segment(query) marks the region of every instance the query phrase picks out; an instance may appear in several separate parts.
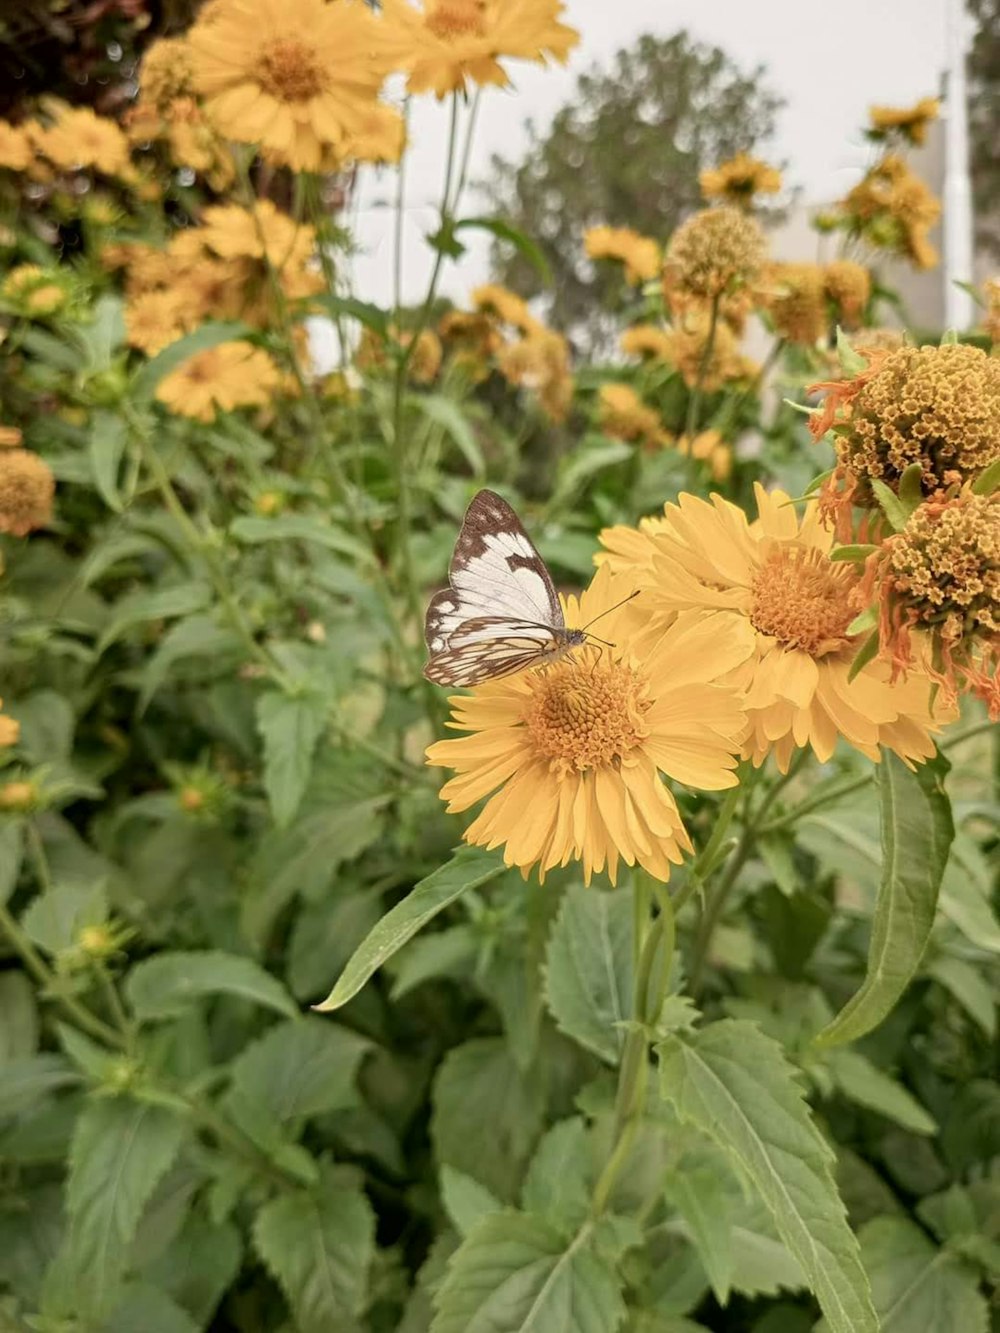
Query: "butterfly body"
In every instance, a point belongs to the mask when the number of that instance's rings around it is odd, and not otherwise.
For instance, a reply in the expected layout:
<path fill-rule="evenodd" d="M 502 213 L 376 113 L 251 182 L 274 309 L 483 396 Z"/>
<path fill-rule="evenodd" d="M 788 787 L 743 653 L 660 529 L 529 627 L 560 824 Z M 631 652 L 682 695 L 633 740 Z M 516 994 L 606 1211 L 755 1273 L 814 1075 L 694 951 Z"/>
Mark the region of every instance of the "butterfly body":
<path fill-rule="evenodd" d="M 428 679 L 446 686 L 472 686 L 555 660 L 586 641 L 585 631 L 566 627 L 561 605 L 547 568 L 511 507 L 492 491 L 482 490 L 475 496 L 466 513 L 450 565 L 449 587 L 435 594 L 428 607 L 424 628 L 429 655 L 424 674 Z"/>

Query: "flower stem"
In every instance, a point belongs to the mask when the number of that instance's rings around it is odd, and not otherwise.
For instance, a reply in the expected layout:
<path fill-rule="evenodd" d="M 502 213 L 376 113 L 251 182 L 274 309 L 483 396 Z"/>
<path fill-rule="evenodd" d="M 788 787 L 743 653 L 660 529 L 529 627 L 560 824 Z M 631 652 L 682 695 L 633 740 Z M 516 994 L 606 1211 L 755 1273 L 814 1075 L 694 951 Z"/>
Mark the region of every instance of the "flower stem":
<path fill-rule="evenodd" d="M 688 400 L 684 432 L 688 449 L 689 474 L 694 478 L 697 474 L 697 462 L 693 454 L 693 443 L 700 413 L 702 390 L 714 346 L 722 295 L 716 294 L 712 301 L 708 333 L 699 362 L 694 385 Z"/>

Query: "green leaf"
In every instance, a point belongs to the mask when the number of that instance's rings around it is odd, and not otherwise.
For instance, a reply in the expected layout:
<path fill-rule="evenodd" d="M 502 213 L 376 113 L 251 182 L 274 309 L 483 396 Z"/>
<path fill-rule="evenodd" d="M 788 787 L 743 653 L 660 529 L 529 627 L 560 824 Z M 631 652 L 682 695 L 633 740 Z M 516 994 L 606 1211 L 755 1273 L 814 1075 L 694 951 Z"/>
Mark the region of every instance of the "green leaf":
<path fill-rule="evenodd" d="M 192 580 L 152 591 L 142 591 L 123 598 L 115 607 L 110 622 L 101 635 L 96 646 L 97 655 L 102 654 L 131 628 L 154 620 L 171 619 L 203 610 L 212 603 L 212 592 L 210 586 L 202 580 Z"/>
<path fill-rule="evenodd" d="M 493 235 L 496 239 L 510 243 L 536 270 L 545 284 L 550 285 L 553 279 L 550 266 L 541 249 L 534 240 L 502 218 L 492 217 L 474 217 L 461 219 L 453 223 L 451 230 L 455 232 L 470 229 L 484 230 Z"/>
<path fill-rule="evenodd" d="M 194 1210 L 188 1214 L 180 1232 L 146 1271 L 148 1279 L 162 1289 L 195 1320 L 198 1329 L 208 1328 L 221 1299 L 239 1272 L 242 1250 L 240 1235 L 236 1227 L 229 1223 L 214 1224 Z M 131 1333 L 142 1327 L 141 1323 L 133 1326 Z"/>
<path fill-rule="evenodd" d="M 984 469 L 972 484 L 972 492 L 978 495 L 990 495 L 1000 487 L 1000 456 Z"/>
<path fill-rule="evenodd" d="M 870 544 L 848 544 L 833 548 L 830 552 L 829 557 L 832 561 L 849 562 L 862 562 L 880 548 L 876 545 Z"/>
<path fill-rule="evenodd" d="M 909 465 L 900 476 L 898 484 L 898 498 L 907 508 L 910 514 L 922 503 L 924 498 L 922 486 L 923 474 L 922 464 L 918 462 Z"/>
<path fill-rule="evenodd" d="M 389 998 L 396 1002 L 425 981 L 443 976 L 464 975 L 470 971 L 480 947 L 480 940 L 475 928 L 468 924 L 460 924 L 443 931 L 434 932 L 414 940 L 400 953 Z"/>
<path fill-rule="evenodd" d="M 179 951 L 161 953 L 138 963 L 132 968 L 125 982 L 125 995 L 140 1022 L 177 1017 L 190 1005 L 207 995 L 230 994 L 274 1010 L 286 1017 L 296 1017 L 298 1010 L 282 984 L 251 959 L 218 951 Z"/>
<path fill-rule="evenodd" d="M 0 906 L 4 905 L 12 895 L 17 883 L 23 857 L 24 821 L 17 816 L 0 817 Z"/>
<path fill-rule="evenodd" d="M 486 465 L 479 443 L 465 415 L 454 400 L 442 394 L 428 394 L 413 397 L 412 401 L 428 419 L 443 428 L 460 450 L 475 478 L 480 479 L 486 475 Z"/>
<path fill-rule="evenodd" d="M 683 1119 L 693 1124 L 725 1151 L 741 1174 L 753 1184 L 770 1211 L 782 1239 L 801 1267 L 835 1333 L 877 1333 L 877 1324 L 857 1246 L 835 1187 L 832 1167 L 834 1155 L 810 1118 L 800 1085 L 780 1046 L 750 1022 L 724 1019 L 690 1036 L 673 1035 L 659 1045 L 661 1093 Z"/>
<path fill-rule="evenodd" d="M 906 1089 L 857 1052 L 844 1050 L 832 1050 L 827 1059 L 827 1066 L 839 1090 L 852 1101 L 879 1113 L 917 1134 L 930 1135 L 937 1133 L 937 1123 Z"/>
<path fill-rule="evenodd" d="M 21 926 L 32 942 L 46 952 L 54 956 L 67 952 L 77 946 L 80 934 L 85 928 L 104 924 L 108 914 L 107 892 L 103 881 L 96 884 L 58 884 L 34 898 L 23 914 Z"/>
<path fill-rule="evenodd" d="M 0 1080 L 3 1067 L 11 1061 L 33 1055 L 38 1049 L 39 1023 L 38 1011 L 33 989 L 25 973 L 15 970 L 0 971 Z"/>
<path fill-rule="evenodd" d="M 118 488 L 118 476 L 127 441 L 127 428 L 124 419 L 109 412 L 102 411 L 95 414 L 89 440 L 89 461 L 96 489 L 107 506 L 119 514 L 122 510 L 123 504 Z"/>
<path fill-rule="evenodd" d="M 879 479 L 873 477 L 870 483 L 881 508 L 895 532 L 903 531 L 909 519 L 913 507 L 904 502 L 888 485 Z"/>
<path fill-rule="evenodd" d="M 506 1202 L 514 1198 L 522 1172 L 543 1125 L 545 1098 L 540 1078 L 522 1072 L 505 1042 L 499 1038 L 485 1038 L 469 1041 L 449 1052 L 439 1067 L 432 1090 L 433 1109 L 430 1130 L 438 1163 L 468 1174 Z"/>
<path fill-rule="evenodd" d="M 277 1025 L 242 1051 L 232 1066 L 232 1082 L 234 1091 L 279 1122 L 300 1117 L 304 1118 L 356 1104 L 359 1098 L 354 1086 L 358 1065 L 371 1043 L 352 1031 L 318 1019 L 306 1017 Z"/>
<path fill-rule="evenodd" d="M 159 384 L 164 378 L 197 354 L 229 341 L 243 339 L 254 332 L 245 323 L 232 321 L 227 322 L 211 321 L 170 344 L 139 369 L 132 381 L 132 395 L 138 401 L 152 397 Z"/>
<path fill-rule="evenodd" d="M 877 655 L 880 645 L 880 632 L 876 627 L 861 646 L 852 661 L 848 674 L 849 685 L 856 677 Z"/>
<path fill-rule="evenodd" d="M 345 1187 L 328 1167 L 316 1192 L 291 1192 L 265 1205 L 257 1215 L 253 1230 L 254 1247 L 283 1289 L 301 1333 L 349 1333 L 366 1304 L 369 1268 L 374 1254 L 374 1218 L 369 1204 L 359 1188 Z"/>
<path fill-rule="evenodd" d="M 820 1045 L 833 1045 L 853 1041 L 875 1028 L 891 1011 L 917 971 L 933 925 L 940 885 L 954 832 L 950 803 L 942 783 L 950 765 L 941 755 L 912 772 L 893 752 L 884 749 L 878 774 L 881 820 L 882 876 L 872 929 L 866 978 L 860 990 L 815 1040 Z"/>
<path fill-rule="evenodd" d="M 978 949 L 983 949 L 995 954 L 1000 952 L 1000 925 L 991 907 L 992 887 L 992 872 L 977 844 L 968 834 L 957 830 L 942 881 L 938 904 L 941 915 L 954 925 Z"/>
<path fill-rule="evenodd" d="M 996 1035 L 996 1001 L 993 989 L 977 968 L 971 962 L 952 956 L 942 956 L 933 960 L 927 970 L 929 975 L 948 990 L 969 1015 L 982 1029 L 988 1039 L 992 1041 Z"/>
<path fill-rule="evenodd" d="M 273 517 L 255 516 L 251 515 L 238 518 L 230 525 L 229 532 L 234 538 L 248 545 L 254 545 L 271 542 L 284 542 L 299 541 L 314 544 L 346 555 L 367 566 L 372 562 L 371 550 L 355 539 L 320 519 L 306 515 L 287 514 Z"/>
<path fill-rule="evenodd" d="M 79 1118 L 71 1147 L 66 1202 L 70 1223 L 64 1257 L 73 1277 L 79 1317 L 97 1318 L 113 1310 L 128 1259 L 129 1248 L 147 1201 L 177 1156 L 187 1130 L 185 1122 L 163 1107 L 141 1104 L 122 1098 L 102 1098 L 91 1101 Z"/>
<path fill-rule="evenodd" d="M 836 332 L 836 344 L 839 361 L 845 375 L 852 378 L 866 369 L 868 363 L 864 357 L 855 351 L 843 329 L 838 325 Z"/>
<path fill-rule="evenodd" d="M 978 1289 L 976 1272 L 947 1250 L 938 1250 L 917 1225 L 905 1218 L 883 1217 L 867 1223 L 859 1233 L 866 1266 L 871 1276 L 874 1299 L 881 1321 L 881 1333 L 985 1333 L 989 1326 L 988 1305 Z"/>
<path fill-rule="evenodd" d="M 626 1034 L 622 1025 L 630 1018 L 633 986 L 633 918 L 631 898 L 625 893 L 573 886 L 566 893 L 549 941 L 546 964 L 546 993 L 548 1005 L 561 1030 L 614 1066 L 619 1061 Z"/>
<path fill-rule="evenodd" d="M 200 1326 L 194 1322 L 189 1313 L 166 1293 L 150 1283 L 144 1282 L 129 1282 L 123 1288 L 122 1297 L 112 1314 L 101 1326 L 101 1333 L 135 1333 L 139 1328 L 144 1333 L 199 1333 Z"/>
<path fill-rule="evenodd" d="M 288 827 L 297 812 L 309 782 L 315 750 L 326 727 L 327 705 L 322 698 L 314 694 L 292 696 L 279 691 L 269 691 L 259 698 L 256 709 L 257 725 L 264 742 L 264 783 L 275 824 L 280 828 Z"/>
<path fill-rule="evenodd" d="M 500 875 L 506 868 L 495 852 L 487 852 L 477 848 L 460 848 L 448 863 L 424 879 L 376 925 L 352 956 L 329 996 L 316 1009 L 324 1013 L 339 1008 L 357 994 L 376 971 L 436 915 L 470 889 L 479 887 Z"/>
<path fill-rule="evenodd" d="M 503 1211 L 503 1204 L 487 1189 L 473 1178 L 445 1164 L 440 1171 L 440 1184 L 442 1201 L 448 1215 L 461 1235 L 465 1237 L 483 1217 Z"/>
<path fill-rule="evenodd" d="M 195 614 L 179 621 L 170 628 L 161 640 L 155 652 L 147 661 L 142 672 L 142 683 L 138 701 L 138 709 L 140 716 L 144 713 L 151 699 L 170 677 L 176 663 L 189 658 L 205 659 L 200 667 L 204 677 L 218 674 L 223 667 L 230 666 L 246 652 L 241 638 L 231 629 L 218 624 L 212 614 Z"/>
<path fill-rule="evenodd" d="M 572 1235 L 582 1226 L 588 1215 L 592 1192 L 591 1152 L 585 1123 L 581 1117 L 573 1117 L 551 1127 L 543 1137 L 529 1165 L 522 1192 L 522 1204 L 524 1209 L 563 1231 Z"/>
<path fill-rule="evenodd" d="M 686 1225 L 719 1304 L 726 1306 L 732 1285 L 734 1266 L 730 1207 L 731 1199 L 724 1182 L 710 1164 L 691 1163 L 683 1160 L 669 1175 L 666 1182 L 666 1198 L 678 1210 Z"/>
<path fill-rule="evenodd" d="M 76 723 L 74 711 L 68 700 L 54 690 L 40 689 L 10 704 L 5 710 L 19 721 L 21 729 L 19 745 L 21 750 L 30 761 L 37 764 L 52 764 L 55 760 L 68 760 L 72 753 Z"/>
<path fill-rule="evenodd" d="M 338 296 L 325 292 L 309 297 L 310 307 L 316 305 L 327 310 L 334 316 L 345 315 L 358 321 L 384 338 L 388 337 L 389 322 L 387 313 L 378 306 L 354 298 Z"/>
<path fill-rule="evenodd" d="M 611 441 L 599 436 L 586 439 L 582 446 L 574 450 L 567 463 L 560 473 L 551 503 L 553 507 L 565 506 L 571 501 L 581 487 L 599 473 L 623 463 L 632 458 L 635 451 L 633 446 L 619 441 Z"/>
<path fill-rule="evenodd" d="M 592 1227 L 584 1227 L 568 1247 L 561 1233 L 531 1215 L 507 1212 L 484 1217 L 450 1260 L 447 1277 L 435 1297 L 436 1313 L 430 1333 L 616 1333 L 626 1317 L 619 1278 L 592 1250 Z"/>
<path fill-rule="evenodd" d="M 0 1119 L 18 1114 L 32 1106 L 51 1092 L 80 1082 L 79 1075 L 67 1065 L 62 1057 L 51 1053 L 25 1056 L 7 1061 L 0 1072 Z"/>

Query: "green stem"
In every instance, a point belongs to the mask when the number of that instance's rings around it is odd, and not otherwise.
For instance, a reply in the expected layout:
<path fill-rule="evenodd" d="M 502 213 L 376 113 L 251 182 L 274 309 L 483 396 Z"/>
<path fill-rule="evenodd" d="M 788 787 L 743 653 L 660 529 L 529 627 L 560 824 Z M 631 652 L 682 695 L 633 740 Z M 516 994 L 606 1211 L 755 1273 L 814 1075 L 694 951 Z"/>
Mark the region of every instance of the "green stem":
<path fill-rule="evenodd" d="M 779 338 L 772 345 L 765 359 L 751 381 L 740 394 L 727 400 L 718 419 L 712 425 L 723 435 L 738 416 L 739 412 L 749 399 L 756 395 L 784 349 L 787 341 L 783 338 Z"/>
<path fill-rule="evenodd" d="M 764 834 L 769 834 L 780 831 L 791 826 L 804 816 L 827 805 L 835 803 L 850 794 L 865 787 L 873 781 L 874 773 L 848 780 L 817 794 L 793 807 L 778 818 L 761 826 L 758 831 Z"/>
<path fill-rule="evenodd" d="M 954 733 L 942 740 L 939 747 L 942 751 L 949 750 L 981 734 L 995 731 L 996 724 L 988 720 L 973 724 L 962 730 Z"/>
<path fill-rule="evenodd" d="M 722 295 L 716 295 L 712 301 L 708 334 L 699 362 L 694 386 L 689 396 L 684 431 L 688 448 L 689 476 L 697 476 L 697 461 L 693 455 L 693 442 L 695 437 L 700 411 L 703 383 L 710 362 L 715 340 Z"/>

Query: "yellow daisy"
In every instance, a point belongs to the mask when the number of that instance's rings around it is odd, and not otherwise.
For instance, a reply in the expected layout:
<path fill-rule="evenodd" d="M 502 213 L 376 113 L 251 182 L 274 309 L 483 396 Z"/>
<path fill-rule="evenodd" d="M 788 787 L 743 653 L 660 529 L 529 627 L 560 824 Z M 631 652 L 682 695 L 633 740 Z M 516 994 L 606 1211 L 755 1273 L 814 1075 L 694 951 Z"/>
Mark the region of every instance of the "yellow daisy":
<path fill-rule="evenodd" d="M 51 519 L 55 484 L 53 475 L 48 465 L 34 453 L 20 448 L 9 448 L 0 453 L 0 532 L 20 537 L 47 525 Z"/>
<path fill-rule="evenodd" d="M 193 85 L 204 98 L 206 110 L 219 132 L 237 141 L 255 143 L 296 170 L 319 171 L 327 146 L 340 147 L 352 134 L 364 132 L 362 111 L 375 100 L 388 65 L 377 56 L 379 23 L 364 4 L 318 0 L 228 0 L 227 4 L 194 25 L 187 37 Z"/>
<path fill-rule="evenodd" d="M 468 83 L 506 86 L 510 80 L 499 60 L 508 57 L 544 63 L 548 57 L 562 63 L 580 38 L 576 31 L 559 21 L 564 8 L 562 0 L 421 0 L 420 9 L 405 0 L 383 0 L 381 33 L 387 52 L 398 67 L 409 71 L 408 90 L 414 93 L 433 91 L 439 99 L 452 92 L 465 90 Z"/>
<path fill-rule="evenodd" d="M 703 196 L 707 199 L 719 199 L 737 206 L 751 207 L 757 194 L 775 194 L 781 190 L 781 175 L 778 170 L 761 160 L 742 152 L 724 162 L 716 169 L 705 169 L 699 175 L 699 183 Z"/>
<path fill-rule="evenodd" d="M 822 524 L 818 506 L 810 503 L 801 522 L 784 492 L 767 493 L 756 485 L 759 521 L 751 525 L 740 508 L 716 495 L 710 503 L 686 494 L 642 531 L 625 534 L 616 528 L 600 535 L 611 571 L 636 577 L 648 616 L 644 637 L 656 638 L 675 616 L 695 611 L 709 616 L 721 635 L 735 625 L 753 636 L 752 654 L 728 679 L 744 691 L 750 726 L 743 753 L 758 766 L 770 752 L 785 772 L 795 749 L 808 745 L 824 763 L 832 756 L 838 735 L 876 762 L 882 745 L 908 761 L 928 759 L 935 751 L 931 736 L 947 717 L 930 709 L 931 682 L 926 672 L 914 668 L 905 680 L 891 684 L 891 664 L 879 658 L 871 662 L 849 683 L 850 668 L 864 637 L 848 632 L 861 606 L 859 567 L 828 559 L 834 535 Z"/>
<path fill-rule="evenodd" d="M 584 245 L 588 257 L 595 260 L 609 260 L 624 263 L 627 283 L 634 286 L 658 276 L 662 261 L 660 248 L 656 241 L 627 228 L 615 228 L 599 225 L 584 232 Z"/>
<path fill-rule="evenodd" d="M 615 642 L 613 647 L 588 646 L 551 665 L 496 681 L 451 699 L 454 728 L 469 734 L 434 744 L 426 751 L 429 764 L 456 770 L 440 791 L 451 812 L 461 812 L 489 796 L 483 810 L 464 833 L 468 843 L 504 848 L 505 861 L 526 874 L 537 865 L 540 879 L 554 867 L 580 860 L 586 881 L 606 868 L 614 884 L 620 863 L 638 864 L 664 882 L 691 846 L 673 796 L 659 775 L 704 791 L 736 786 L 734 755 L 746 723 L 736 691 L 716 681 L 744 661 L 752 648 L 751 631 L 736 621 L 718 628 L 706 617 L 683 616 L 654 644 L 638 651 L 632 640 L 634 602 L 602 616 L 601 633 Z M 633 585 L 602 568 L 581 598 L 566 599 L 568 626 L 583 626 L 629 594 Z"/>
<path fill-rule="evenodd" d="M 281 371 L 266 353 L 243 341 L 232 341 L 203 351 L 190 358 L 161 381 L 156 391 L 156 398 L 175 413 L 207 422 L 213 421 L 218 410 L 229 411 L 239 407 L 265 405 L 282 383 Z"/>
<path fill-rule="evenodd" d="M 533 315 L 524 299 L 500 284 L 491 283 L 479 286 L 472 291 L 470 299 L 475 309 L 485 314 L 492 315 L 502 323 L 510 325 L 527 335 L 543 328 L 541 322 Z"/>
<path fill-rule="evenodd" d="M 658 413 L 644 403 L 636 391 L 627 383 L 611 382 L 601 385 L 599 392 L 598 423 L 602 431 L 611 438 L 638 443 L 649 449 L 664 445 L 667 439 Z"/>
<path fill-rule="evenodd" d="M 558 422 L 565 420 L 572 402 L 573 388 L 569 349 L 566 339 L 554 331 L 539 327 L 536 331 L 501 348 L 497 356 L 497 368 L 510 384 L 535 392 L 543 412 L 552 420 Z"/>
<path fill-rule="evenodd" d="M 72 108 L 59 108 L 55 123 L 47 128 L 39 128 L 35 134 L 39 149 L 54 164 L 64 169 L 94 168 L 109 176 L 124 176 L 131 167 L 128 139 L 115 121 L 96 115 L 89 107 Z"/>
<path fill-rule="evenodd" d="M 28 136 L 23 128 L 14 126 L 4 120 L 0 120 L 0 167 L 19 172 L 26 170 L 33 157 L 33 150 Z"/>

